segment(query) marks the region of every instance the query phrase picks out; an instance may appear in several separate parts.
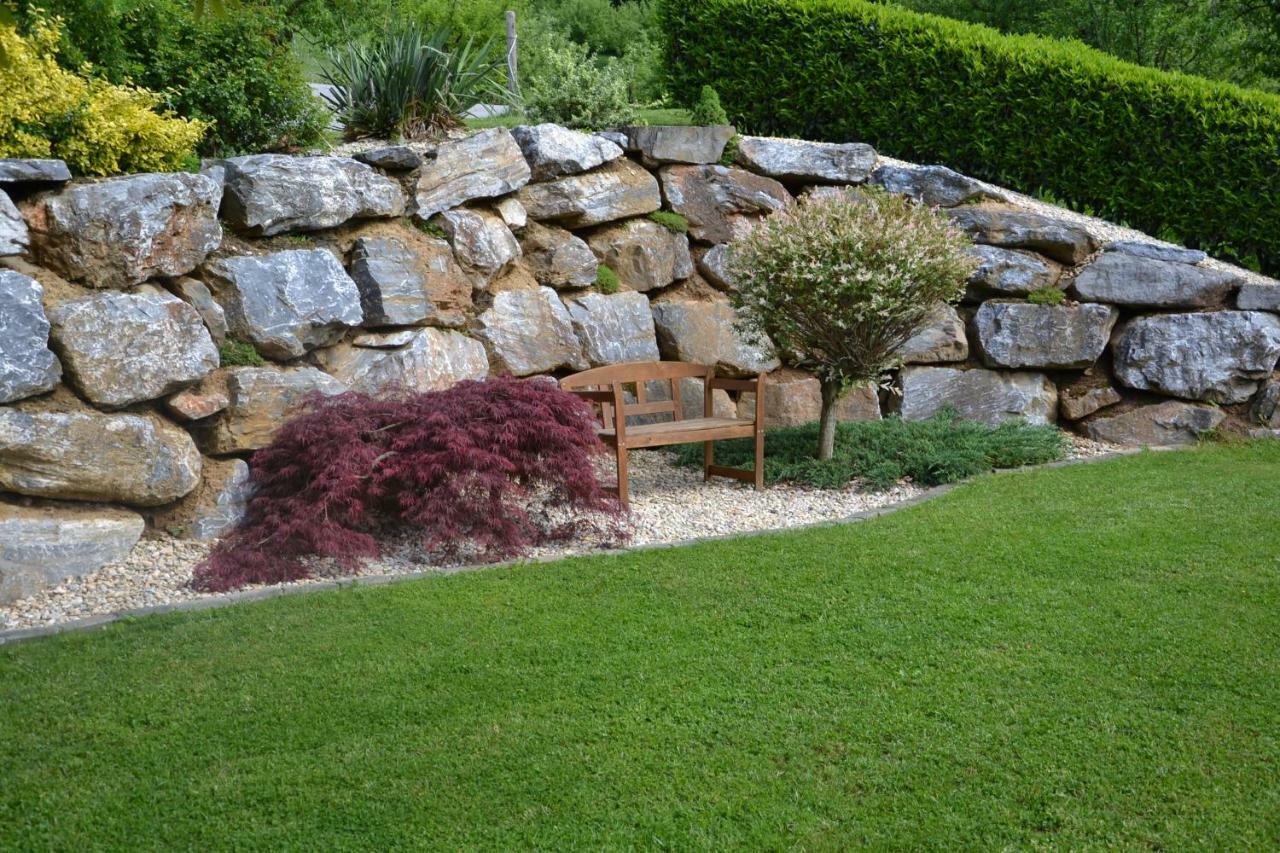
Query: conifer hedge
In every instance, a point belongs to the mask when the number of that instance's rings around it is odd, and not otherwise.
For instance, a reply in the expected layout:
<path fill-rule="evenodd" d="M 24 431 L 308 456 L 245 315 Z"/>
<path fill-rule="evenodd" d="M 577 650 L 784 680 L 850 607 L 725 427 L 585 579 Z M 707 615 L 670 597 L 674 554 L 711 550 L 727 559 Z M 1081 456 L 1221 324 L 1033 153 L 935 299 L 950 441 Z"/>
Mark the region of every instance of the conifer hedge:
<path fill-rule="evenodd" d="M 1076 43 L 1031 36 L 1006 36 L 989 28 L 859 0 L 662 0 L 673 93 L 691 103 L 705 84 L 715 86 L 731 119 L 743 132 L 836 141 L 865 141 L 892 156 L 939 164 L 1026 192 L 1043 192 L 1076 208 L 1169 239 L 1280 273 L 1280 97 L 1223 83 L 1132 65 Z"/>

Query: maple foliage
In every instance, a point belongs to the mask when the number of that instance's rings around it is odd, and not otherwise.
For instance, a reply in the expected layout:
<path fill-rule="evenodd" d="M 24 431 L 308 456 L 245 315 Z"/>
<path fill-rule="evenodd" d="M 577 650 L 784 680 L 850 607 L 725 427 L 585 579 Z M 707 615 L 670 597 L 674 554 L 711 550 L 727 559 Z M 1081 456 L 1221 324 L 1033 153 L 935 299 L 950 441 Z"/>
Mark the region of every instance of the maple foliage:
<path fill-rule="evenodd" d="M 362 558 L 379 554 L 378 533 L 397 527 L 416 529 L 432 554 L 454 555 L 464 548 L 486 560 L 513 556 L 536 544 L 573 535 L 585 524 L 582 513 L 619 514 L 622 507 L 599 483 L 591 463 L 605 449 L 596 434 L 594 413 L 588 404 L 547 381 L 497 378 L 481 382 L 466 381 L 444 390 L 379 399 L 356 393 L 309 398 L 302 413 L 281 427 L 270 445 L 254 454 L 251 466 L 253 493 L 244 518 L 196 570 L 193 584 L 198 590 L 223 591 L 254 583 L 277 583 L 311 576 L 305 557 L 329 557 L 351 572 Z M 571 521 L 556 521 L 556 510 L 572 510 Z"/>

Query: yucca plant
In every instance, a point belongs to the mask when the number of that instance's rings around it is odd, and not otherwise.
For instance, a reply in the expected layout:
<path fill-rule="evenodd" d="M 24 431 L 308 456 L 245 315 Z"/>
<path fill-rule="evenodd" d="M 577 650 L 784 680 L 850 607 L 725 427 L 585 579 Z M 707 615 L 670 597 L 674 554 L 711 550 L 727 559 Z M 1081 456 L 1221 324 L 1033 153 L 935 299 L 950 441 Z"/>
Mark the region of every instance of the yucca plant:
<path fill-rule="evenodd" d="M 450 49 L 451 33 L 443 28 L 427 34 L 418 24 L 408 23 L 384 31 L 367 42 L 353 42 L 329 51 L 323 78 L 333 89 L 324 96 L 342 123 L 348 139 L 369 136 L 412 139 L 428 138 L 461 124 L 460 114 L 478 101 L 505 99 L 506 94 L 497 73 L 504 63 L 492 40 L 477 43 L 471 38 L 459 47 Z"/>

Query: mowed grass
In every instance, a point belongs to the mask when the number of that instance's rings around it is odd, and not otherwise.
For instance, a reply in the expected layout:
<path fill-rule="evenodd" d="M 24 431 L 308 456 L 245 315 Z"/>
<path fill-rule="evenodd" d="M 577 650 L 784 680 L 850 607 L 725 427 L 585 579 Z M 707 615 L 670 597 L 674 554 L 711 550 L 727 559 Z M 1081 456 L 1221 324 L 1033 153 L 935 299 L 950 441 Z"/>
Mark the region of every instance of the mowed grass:
<path fill-rule="evenodd" d="M 1280 452 L 1279 442 L 1141 455 L 1089 465 L 981 477 L 934 501 L 863 524 L 490 571 L 153 618 L 0 648 L 0 849 L 504 849 L 960 847 L 1276 848 L 1280 841 Z"/>

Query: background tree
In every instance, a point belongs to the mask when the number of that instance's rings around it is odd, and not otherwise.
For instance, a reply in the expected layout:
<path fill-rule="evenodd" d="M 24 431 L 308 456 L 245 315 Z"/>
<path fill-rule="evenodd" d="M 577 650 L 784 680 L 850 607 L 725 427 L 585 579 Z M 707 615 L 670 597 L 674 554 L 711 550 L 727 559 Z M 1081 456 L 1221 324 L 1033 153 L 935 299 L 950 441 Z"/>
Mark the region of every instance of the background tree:
<path fill-rule="evenodd" d="M 747 238 L 733 244 L 730 265 L 743 284 L 733 297 L 748 333 L 766 333 L 796 366 L 811 370 L 819 378 L 822 399 L 818 459 L 831 459 L 834 449 L 836 403 L 853 384 L 879 382 L 898 361 L 900 347 L 923 325 L 938 301 L 958 302 L 975 261 L 964 252 L 970 242 L 935 210 L 877 190 L 853 191 L 807 201 L 769 218 Z"/>

